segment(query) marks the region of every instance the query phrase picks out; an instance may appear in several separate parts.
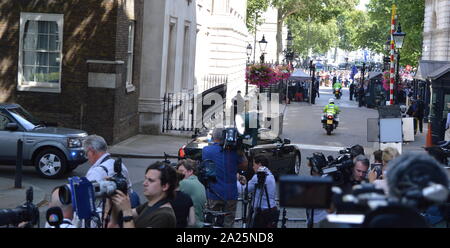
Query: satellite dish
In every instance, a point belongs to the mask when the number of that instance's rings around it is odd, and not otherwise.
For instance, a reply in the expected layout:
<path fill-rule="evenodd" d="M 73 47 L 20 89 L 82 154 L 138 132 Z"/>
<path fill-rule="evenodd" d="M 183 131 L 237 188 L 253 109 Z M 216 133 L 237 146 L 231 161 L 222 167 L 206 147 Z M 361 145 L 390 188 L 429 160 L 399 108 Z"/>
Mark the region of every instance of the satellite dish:
<path fill-rule="evenodd" d="M 244 118 L 242 114 L 237 114 L 235 117 L 235 124 L 239 134 L 242 135 L 244 135 L 245 131 L 245 122 Z"/>

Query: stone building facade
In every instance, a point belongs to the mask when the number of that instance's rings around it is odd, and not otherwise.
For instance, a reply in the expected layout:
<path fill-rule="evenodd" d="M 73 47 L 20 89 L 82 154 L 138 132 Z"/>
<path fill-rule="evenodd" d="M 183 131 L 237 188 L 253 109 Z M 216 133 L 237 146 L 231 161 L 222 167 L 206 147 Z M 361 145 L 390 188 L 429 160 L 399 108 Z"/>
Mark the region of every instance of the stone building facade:
<path fill-rule="evenodd" d="M 193 93 L 194 85 L 195 55 L 196 33 L 196 0 L 152 0 L 150 1 L 145 1 L 143 8 L 144 13 L 143 20 L 144 25 L 143 34 L 143 45 L 142 58 L 140 62 L 142 68 L 141 73 L 139 104 L 140 132 L 147 133 L 157 134 L 162 132 L 162 125 L 165 120 L 164 109 L 164 98 L 167 94 L 174 93 Z"/>
<path fill-rule="evenodd" d="M 197 0 L 197 45 L 195 78 L 198 89 L 198 94 L 217 84 L 226 84 L 226 96 L 228 108 L 230 106 L 231 100 L 236 94 L 239 89 L 244 96 L 245 88 L 246 51 L 248 32 L 246 25 L 246 16 L 247 0 Z"/>
<path fill-rule="evenodd" d="M 425 13 L 423 37 L 423 45 L 422 60 L 446 61 L 450 61 L 450 1 L 444 0 L 425 0 Z"/>
<path fill-rule="evenodd" d="M 137 111 L 139 91 L 142 29 L 142 7 L 145 0 L 101 0 L 97 1 L 61 0 L 48 1 L 40 0 L 26 0 L 22 1 L 8 0 L 0 2 L 0 102 L 17 102 L 41 120 L 56 122 L 61 126 L 80 129 L 103 136 L 110 144 L 115 143 L 137 134 L 139 125 L 138 111 Z"/>

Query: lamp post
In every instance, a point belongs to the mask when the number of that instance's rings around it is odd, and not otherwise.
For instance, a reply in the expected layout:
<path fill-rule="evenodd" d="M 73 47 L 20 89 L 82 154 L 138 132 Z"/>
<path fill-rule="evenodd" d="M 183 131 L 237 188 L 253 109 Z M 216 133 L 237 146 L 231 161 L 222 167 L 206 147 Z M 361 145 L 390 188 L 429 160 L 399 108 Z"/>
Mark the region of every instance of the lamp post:
<path fill-rule="evenodd" d="M 290 30 L 288 30 L 287 39 L 286 37 L 287 43 L 287 49 L 286 56 L 285 56 L 288 63 L 288 65 L 289 67 L 292 62 L 294 55 L 292 50 L 293 38 Z"/>
<path fill-rule="evenodd" d="M 268 42 L 265 40 L 265 36 L 263 34 L 262 40 L 259 41 L 259 43 L 261 54 L 260 58 L 261 62 L 261 64 L 265 64 L 264 63 L 265 56 L 264 56 L 267 45 Z"/>
<path fill-rule="evenodd" d="M 361 76 L 361 87 L 364 87 L 365 75 L 366 68 L 366 64 L 364 61 L 362 65 Z"/>
<path fill-rule="evenodd" d="M 311 103 L 312 97 L 312 89 L 313 85 L 315 82 L 315 65 L 313 64 L 313 60 L 310 60 L 310 67 L 309 65 L 311 80 L 309 96 L 309 102 L 311 105 L 312 101 Z"/>
<path fill-rule="evenodd" d="M 403 46 L 403 42 L 406 35 L 407 34 L 403 32 L 402 33 L 400 21 L 397 27 L 397 30 L 393 35 L 394 42 L 396 50 L 396 63 L 396 84 L 398 88 L 399 80 L 399 75 L 400 63 L 399 65 L 400 57 L 400 50 Z M 397 90 L 395 88 L 395 90 L 397 94 Z"/>
<path fill-rule="evenodd" d="M 247 48 L 246 49 L 247 60 L 247 64 L 246 66 L 248 67 L 250 63 L 250 57 L 252 53 L 252 48 L 251 44 L 248 44 Z M 245 94 L 247 97 L 248 93 L 248 80 L 246 80 L 246 87 Z"/>

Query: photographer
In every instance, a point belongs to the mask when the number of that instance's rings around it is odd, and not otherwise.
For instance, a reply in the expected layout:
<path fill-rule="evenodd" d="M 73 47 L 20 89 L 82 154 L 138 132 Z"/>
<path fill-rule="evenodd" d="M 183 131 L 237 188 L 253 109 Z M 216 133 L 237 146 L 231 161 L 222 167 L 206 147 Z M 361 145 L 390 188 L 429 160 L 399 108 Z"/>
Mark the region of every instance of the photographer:
<path fill-rule="evenodd" d="M 365 180 L 368 172 L 369 171 L 370 163 L 369 159 L 365 156 L 363 155 L 359 155 L 354 158 L 353 162 L 353 166 L 351 168 L 351 173 L 345 178 L 344 179 L 344 183 L 345 184 L 341 185 L 341 189 L 343 190 L 344 194 L 348 194 L 352 192 L 353 186 L 360 184 Z"/>
<path fill-rule="evenodd" d="M 89 135 L 86 139 L 83 144 L 83 148 L 88 161 L 91 166 L 86 174 L 86 178 L 90 181 L 101 181 L 108 177 L 114 176 L 114 164 L 115 160 L 111 158 L 110 154 L 107 151 L 107 145 L 105 140 L 101 136 L 93 135 Z M 128 171 L 124 164 L 122 164 L 122 171 L 123 175 L 127 178 L 128 183 L 128 187 L 130 190 L 132 185 L 128 175 Z"/>
<path fill-rule="evenodd" d="M 206 201 L 206 194 L 205 187 L 198 179 L 195 173 L 197 169 L 196 166 L 197 166 L 196 161 L 189 159 L 185 159 L 178 162 L 177 170 L 184 175 L 184 179 L 180 181 L 179 186 L 180 191 L 185 193 L 189 195 L 193 201 L 195 212 L 196 222 L 195 227 L 203 227 L 204 217 L 203 212 L 205 207 Z"/>
<path fill-rule="evenodd" d="M 276 184 L 274 176 L 267 167 L 269 162 L 265 156 L 261 155 L 257 155 L 253 160 L 253 169 L 255 174 L 248 183 L 248 192 L 254 192 L 253 199 L 253 205 L 252 207 L 255 214 L 252 228 L 276 228 L 279 214 L 276 203 Z M 244 176 L 241 180 L 245 180 Z"/>
<path fill-rule="evenodd" d="M 239 155 L 237 150 L 229 149 L 224 149 L 223 145 L 224 141 L 224 128 L 214 128 L 212 135 L 213 143 L 203 148 L 202 155 L 202 160 L 212 160 L 216 165 L 217 182 L 211 182 L 210 187 L 207 192 L 208 203 L 210 210 L 216 211 L 229 212 L 229 215 L 225 216 L 224 227 L 230 228 L 233 226 L 237 204 L 238 195 L 236 181 L 236 176 L 238 169 L 238 167 L 245 170 L 247 166 L 247 160 L 243 154 Z"/>
<path fill-rule="evenodd" d="M 172 207 L 169 201 L 174 198 L 176 193 L 177 179 L 176 171 L 173 167 L 162 162 L 155 162 L 147 168 L 143 184 L 144 188 L 143 192 L 148 201 L 136 208 L 132 208 L 129 197 L 125 194 L 117 190 L 117 194 L 112 197 L 113 207 L 113 217 L 109 227 L 118 227 L 118 212 L 123 211 L 124 228 L 176 228 L 176 218 Z"/>

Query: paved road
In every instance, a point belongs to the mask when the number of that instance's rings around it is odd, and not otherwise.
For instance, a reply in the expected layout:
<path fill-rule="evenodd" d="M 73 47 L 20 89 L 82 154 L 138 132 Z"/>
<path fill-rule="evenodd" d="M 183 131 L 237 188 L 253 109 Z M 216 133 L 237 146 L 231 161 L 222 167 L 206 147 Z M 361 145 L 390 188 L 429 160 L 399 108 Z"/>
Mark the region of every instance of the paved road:
<path fill-rule="evenodd" d="M 316 98 L 315 106 L 305 102 L 292 102 L 286 106 L 283 130 L 283 137 L 291 139 L 291 143 L 296 144 L 300 147 L 302 158 L 300 175 L 309 175 L 309 170 L 306 165 L 308 156 L 309 158 L 315 152 L 323 152 L 325 156 L 331 155 L 335 157 L 340 149 L 357 144 L 362 145 L 369 154 L 373 151 L 374 143 L 367 142 L 366 134 L 367 124 L 367 118 L 378 118 L 378 111 L 376 110 L 358 107 L 358 103 L 354 101 L 349 101 L 349 92 L 347 88 L 344 88 L 343 95 L 340 100 L 336 100 L 336 104 L 341 108 L 340 121 L 339 127 L 330 135 L 327 135 L 320 122 L 324 106 L 328 104 L 328 100 L 333 97 L 332 89 L 324 87 L 320 89 L 320 98 Z M 304 209 L 299 209 L 287 208 L 287 218 L 299 220 L 306 218 Z M 290 221 L 286 224 L 288 228 L 306 228 L 305 221 Z M 242 214 L 238 211 L 237 215 L 239 218 Z M 238 222 L 235 226 L 239 226 Z"/>

